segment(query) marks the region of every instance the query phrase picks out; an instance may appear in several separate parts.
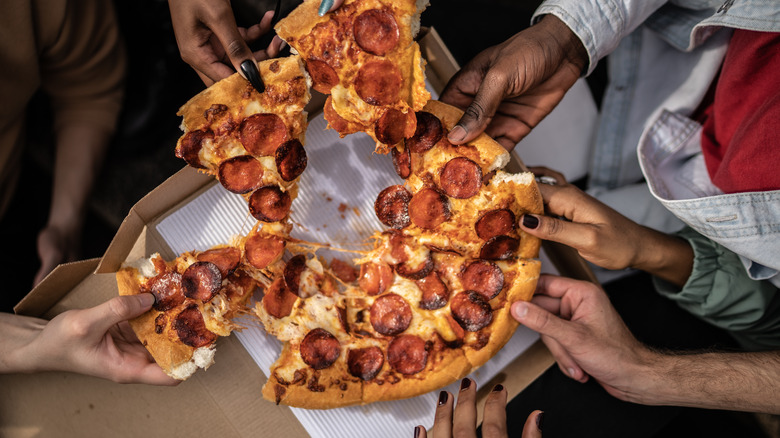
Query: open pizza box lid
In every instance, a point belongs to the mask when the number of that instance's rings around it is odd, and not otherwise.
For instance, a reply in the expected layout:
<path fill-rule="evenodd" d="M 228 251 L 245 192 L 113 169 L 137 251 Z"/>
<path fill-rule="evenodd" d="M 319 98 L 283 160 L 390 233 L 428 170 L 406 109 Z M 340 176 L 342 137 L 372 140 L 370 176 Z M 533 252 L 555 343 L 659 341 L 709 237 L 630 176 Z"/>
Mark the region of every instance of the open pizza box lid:
<path fill-rule="evenodd" d="M 0 437 L 57 436 L 274 436 L 302 437 L 322 435 L 322 430 L 313 429 L 309 423 L 335 421 L 341 417 L 302 417 L 298 411 L 263 400 L 259 392 L 266 379 L 260 369 L 256 358 L 235 335 L 218 340 L 215 362 L 207 371 L 200 371 L 176 387 L 156 387 L 144 385 L 121 385 L 100 379 L 68 373 L 42 373 L 31 375 L 0 375 L 4 396 L 0 398 Z M 130 211 L 103 257 L 59 266 L 14 308 L 18 314 L 51 318 L 66 310 L 94 306 L 117 295 L 115 273 L 123 262 L 158 252 L 169 260 L 180 251 L 168 232 L 172 218 L 179 218 L 193 201 L 208 196 L 219 188 L 212 177 L 186 166 L 137 203 Z M 495 383 L 503 383 L 512 398 L 534 380 L 555 361 L 538 339 L 533 341 L 481 386 L 479 394 L 483 399 Z M 459 67 L 434 28 L 421 30 L 420 44 L 427 62 L 428 88 L 438 92 Z M 596 281 L 586 263 L 570 248 L 545 243 L 543 261 L 552 267 L 543 271 Z M 318 425 L 340 437 L 351 425 L 335 423 Z M 319 201 L 334 204 L 331 209 L 344 218 L 345 207 L 323 195 Z M 324 100 L 313 98 L 309 108 L 310 118 L 315 119 Z M 383 425 L 377 423 L 375 431 L 360 425 L 362 436 L 377 436 Z M 506 170 L 519 171 L 524 167 L 516 156 Z M 304 199 L 303 183 L 296 203 L 317 201 Z M 360 213 L 360 205 L 351 207 L 356 217 L 374 216 Z M 317 137 L 307 133 L 307 148 Z M 313 224 L 309 223 L 312 232 L 324 232 Z M 196 229 L 184 234 L 203 235 Z M 200 222 L 202 217 L 181 219 Z M 385 421 L 398 422 L 397 416 Z M 412 433 L 411 427 L 403 433 Z"/>

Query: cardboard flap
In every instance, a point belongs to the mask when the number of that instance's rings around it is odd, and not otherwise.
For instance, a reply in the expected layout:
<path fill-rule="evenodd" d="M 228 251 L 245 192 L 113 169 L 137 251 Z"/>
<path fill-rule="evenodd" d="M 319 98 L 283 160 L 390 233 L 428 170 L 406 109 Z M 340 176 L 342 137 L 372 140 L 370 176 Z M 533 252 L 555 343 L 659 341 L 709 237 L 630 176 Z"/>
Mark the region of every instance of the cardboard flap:
<path fill-rule="evenodd" d="M 91 259 L 59 265 L 22 299 L 13 309 L 16 314 L 39 317 L 43 315 L 51 308 L 52 304 L 60 301 L 65 296 L 92 272 L 97 268 L 100 258 Z"/>

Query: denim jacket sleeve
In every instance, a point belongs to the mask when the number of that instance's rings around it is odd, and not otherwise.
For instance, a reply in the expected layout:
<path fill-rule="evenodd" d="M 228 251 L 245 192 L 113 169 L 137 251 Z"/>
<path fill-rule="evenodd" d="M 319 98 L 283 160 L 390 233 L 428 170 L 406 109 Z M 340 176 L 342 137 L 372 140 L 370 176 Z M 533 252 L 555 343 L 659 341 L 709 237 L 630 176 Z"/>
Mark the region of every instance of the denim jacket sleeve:
<path fill-rule="evenodd" d="M 535 12 L 531 22 L 536 22 L 541 15 L 552 14 L 564 22 L 581 40 L 589 56 L 589 66 L 586 74 L 591 73 L 599 60 L 606 56 L 616 48 L 622 38 L 630 33 L 646 20 L 652 13 L 664 4 L 667 0 L 608 0 L 604 1 L 590 0 L 547 0 L 540 5 Z"/>
<path fill-rule="evenodd" d="M 771 349 L 780 347 L 780 290 L 768 281 L 759 281 L 749 278 L 738 256 L 724 247 L 686 227 L 677 234 L 689 241 L 694 251 L 694 261 L 692 273 L 682 290 L 655 277 L 655 285 L 659 293 L 674 301 L 681 307 L 700 318 L 714 325 L 727 330 L 743 347 L 753 350 Z"/>

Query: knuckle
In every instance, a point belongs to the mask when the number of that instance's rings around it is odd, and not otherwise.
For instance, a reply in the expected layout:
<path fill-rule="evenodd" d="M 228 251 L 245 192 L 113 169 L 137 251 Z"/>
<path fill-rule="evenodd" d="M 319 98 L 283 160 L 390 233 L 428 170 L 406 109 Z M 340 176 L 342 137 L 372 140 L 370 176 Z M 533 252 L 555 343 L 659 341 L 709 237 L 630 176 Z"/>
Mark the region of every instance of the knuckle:
<path fill-rule="evenodd" d="M 499 425 L 495 423 L 491 422 L 483 422 L 482 427 L 482 434 L 483 438 L 490 438 L 499 437 L 503 436 L 503 428 Z"/>
<path fill-rule="evenodd" d="M 243 42 L 235 39 L 229 42 L 226 48 L 226 52 L 228 53 L 231 58 L 239 56 L 243 54 L 244 50 L 244 46 Z"/>
<path fill-rule="evenodd" d="M 446 424 L 451 422 L 451 415 L 450 410 L 446 404 L 437 408 L 435 414 L 434 420 L 436 424 Z"/>
<path fill-rule="evenodd" d="M 84 318 L 77 317 L 80 314 L 75 314 L 69 321 L 68 327 L 71 335 L 77 338 L 81 338 L 87 336 L 90 332 L 90 325 L 88 321 Z"/>
<path fill-rule="evenodd" d="M 132 312 L 132 308 L 129 299 L 121 299 L 124 297 L 117 297 L 108 301 L 108 305 L 109 311 L 119 319 L 123 319 Z"/>

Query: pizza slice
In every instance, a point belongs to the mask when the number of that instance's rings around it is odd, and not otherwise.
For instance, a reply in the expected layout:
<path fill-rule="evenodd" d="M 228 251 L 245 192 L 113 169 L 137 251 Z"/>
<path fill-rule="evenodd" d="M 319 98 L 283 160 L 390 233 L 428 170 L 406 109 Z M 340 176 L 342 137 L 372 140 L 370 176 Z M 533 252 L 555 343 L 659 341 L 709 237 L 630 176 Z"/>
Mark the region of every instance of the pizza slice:
<path fill-rule="evenodd" d="M 315 90 L 328 95 L 324 109 L 328 124 L 343 136 L 355 132 L 367 132 L 377 143 L 377 151 L 385 154 L 391 146 L 414 134 L 416 121 L 414 115 L 431 97 L 425 87 L 424 65 L 419 46 L 414 40 L 419 28 L 420 14 L 429 2 L 412 0 L 395 1 L 389 0 L 348 0 L 336 10 L 321 17 L 317 14 L 318 0 L 306 0 L 275 26 L 277 34 L 291 46 L 303 59 Z"/>

